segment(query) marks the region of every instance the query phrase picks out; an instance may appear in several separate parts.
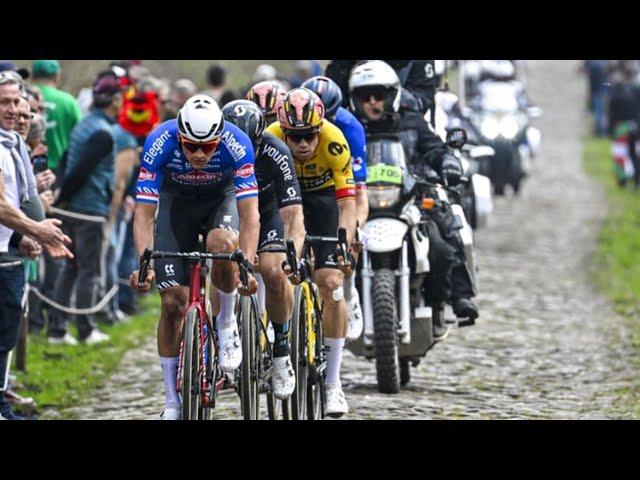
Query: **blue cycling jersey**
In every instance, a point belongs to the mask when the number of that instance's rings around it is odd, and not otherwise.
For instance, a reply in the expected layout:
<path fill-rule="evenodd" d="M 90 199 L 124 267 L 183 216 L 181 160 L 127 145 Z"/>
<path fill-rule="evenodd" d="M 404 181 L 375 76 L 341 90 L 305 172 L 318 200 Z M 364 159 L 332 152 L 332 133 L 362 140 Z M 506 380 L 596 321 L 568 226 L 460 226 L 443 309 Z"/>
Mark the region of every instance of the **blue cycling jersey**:
<path fill-rule="evenodd" d="M 352 157 L 352 167 L 355 184 L 360 188 L 366 185 L 366 178 L 367 174 L 366 167 L 366 137 L 364 127 L 354 115 L 343 107 L 339 107 L 336 114 L 334 124 L 340 129 L 347 140 Z"/>
<path fill-rule="evenodd" d="M 254 151 L 249 137 L 237 127 L 226 121 L 221 137 L 221 141 L 205 168 L 197 170 L 192 168 L 184 154 L 178 138 L 177 122 L 174 118 L 161 124 L 147 137 L 142 155 L 141 167 L 136 186 L 136 202 L 158 204 L 160 190 L 182 194 L 213 195 L 223 195 L 226 187 L 233 180 L 237 200 L 258 196 L 258 186 L 254 171 Z"/>

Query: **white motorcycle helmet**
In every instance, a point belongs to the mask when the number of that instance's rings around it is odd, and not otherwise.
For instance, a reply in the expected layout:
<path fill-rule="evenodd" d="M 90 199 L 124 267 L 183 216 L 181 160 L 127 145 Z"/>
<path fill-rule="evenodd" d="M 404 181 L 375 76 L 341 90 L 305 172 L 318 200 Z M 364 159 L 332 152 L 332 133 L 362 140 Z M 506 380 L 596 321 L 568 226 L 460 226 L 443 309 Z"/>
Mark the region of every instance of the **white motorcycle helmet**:
<path fill-rule="evenodd" d="M 387 90 L 384 106 L 384 111 L 388 113 L 394 113 L 399 112 L 401 96 L 401 89 L 399 77 L 393 68 L 385 62 L 380 60 L 367 60 L 356 65 L 352 70 L 349 77 L 349 99 L 350 105 L 358 118 L 365 118 L 362 110 L 361 103 L 353 99 L 357 94 L 359 89 L 382 86 Z"/>
<path fill-rule="evenodd" d="M 224 117 L 218 105 L 215 100 L 208 96 L 199 94 L 189 98 L 180 110 L 177 117 L 177 123 L 179 132 L 182 137 L 190 141 L 198 143 L 207 143 L 212 142 L 219 138 L 222 133 L 224 126 Z"/>

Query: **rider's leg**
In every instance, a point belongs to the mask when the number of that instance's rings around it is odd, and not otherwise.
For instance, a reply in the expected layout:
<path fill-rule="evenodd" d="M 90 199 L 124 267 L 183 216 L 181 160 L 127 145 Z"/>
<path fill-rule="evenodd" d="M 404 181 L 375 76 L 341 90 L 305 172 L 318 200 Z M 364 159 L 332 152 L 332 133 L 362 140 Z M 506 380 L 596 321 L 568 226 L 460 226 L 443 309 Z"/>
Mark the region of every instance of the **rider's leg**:
<path fill-rule="evenodd" d="M 213 261 L 212 282 L 218 291 L 219 309 L 217 316 L 217 326 L 219 346 L 219 360 L 221 369 L 226 372 L 232 372 L 239 367 L 242 360 L 242 352 L 235 311 L 237 295 L 235 280 L 238 268 L 235 263 L 224 261 Z M 216 228 L 210 231 L 207 236 L 207 251 L 214 253 L 231 253 L 238 248 L 238 235 L 231 229 Z"/>
<path fill-rule="evenodd" d="M 344 297 L 342 286 L 344 276 L 342 272 L 336 269 L 328 268 L 322 268 L 316 271 L 315 276 L 323 306 L 323 321 L 325 344 L 329 349 L 327 359 L 327 376 L 326 381 L 327 385 L 340 386 L 340 368 L 343 348 L 347 331 L 347 306 Z"/>
<path fill-rule="evenodd" d="M 238 268 L 235 263 L 224 261 L 214 261 L 211 278 L 213 284 L 219 292 L 219 311 L 217 315 L 219 327 L 224 327 L 235 321 L 235 315 L 234 310 L 237 293 L 234 281 Z M 225 229 L 217 228 L 210 231 L 207 236 L 207 251 L 214 253 L 233 253 L 238 247 L 238 238 L 234 231 Z"/>
<path fill-rule="evenodd" d="M 180 400 L 177 392 L 176 381 L 179 360 L 180 336 L 180 326 L 184 310 L 188 297 L 188 287 L 175 286 L 161 290 L 161 316 L 157 331 L 157 342 L 164 382 L 165 392 L 165 408 L 180 409 Z"/>
<path fill-rule="evenodd" d="M 274 356 L 279 357 L 284 356 L 289 354 L 289 343 L 288 339 L 289 321 L 292 312 L 293 296 L 293 291 L 281 267 L 282 263 L 286 258 L 284 254 L 278 253 L 266 253 L 260 255 L 260 272 L 263 278 L 265 287 L 265 304 L 275 331 Z"/>

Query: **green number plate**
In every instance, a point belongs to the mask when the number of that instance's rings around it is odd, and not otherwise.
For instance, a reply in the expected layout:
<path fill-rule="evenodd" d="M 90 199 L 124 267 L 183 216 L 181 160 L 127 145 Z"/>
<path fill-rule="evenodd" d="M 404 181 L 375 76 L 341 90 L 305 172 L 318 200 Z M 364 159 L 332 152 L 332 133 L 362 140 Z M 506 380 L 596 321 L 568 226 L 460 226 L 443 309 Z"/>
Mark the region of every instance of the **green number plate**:
<path fill-rule="evenodd" d="M 402 184 L 402 169 L 399 167 L 379 164 L 367 168 L 367 183 L 386 182 L 396 184 Z"/>

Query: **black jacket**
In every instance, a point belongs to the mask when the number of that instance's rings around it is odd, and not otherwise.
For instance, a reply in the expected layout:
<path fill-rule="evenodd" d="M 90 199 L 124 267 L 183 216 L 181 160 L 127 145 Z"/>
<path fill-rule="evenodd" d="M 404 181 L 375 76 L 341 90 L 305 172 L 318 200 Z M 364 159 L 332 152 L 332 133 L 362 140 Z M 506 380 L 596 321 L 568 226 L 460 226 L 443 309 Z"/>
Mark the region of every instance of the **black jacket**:
<path fill-rule="evenodd" d="M 421 112 L 407 111 L 402 111 L 379 122 L 373 122 L 363 123 L 367 134 L 396 134 L 402 142 L 411 171 L 419 175 L 423 175 L 425 167 L 429 167 L 441 175 L 442 161 L 445 155 L 450 154 L 449 149 L 437 135 L 430 130 Z"/>

